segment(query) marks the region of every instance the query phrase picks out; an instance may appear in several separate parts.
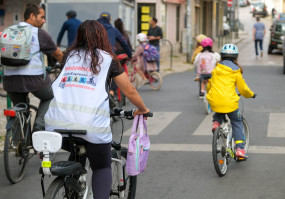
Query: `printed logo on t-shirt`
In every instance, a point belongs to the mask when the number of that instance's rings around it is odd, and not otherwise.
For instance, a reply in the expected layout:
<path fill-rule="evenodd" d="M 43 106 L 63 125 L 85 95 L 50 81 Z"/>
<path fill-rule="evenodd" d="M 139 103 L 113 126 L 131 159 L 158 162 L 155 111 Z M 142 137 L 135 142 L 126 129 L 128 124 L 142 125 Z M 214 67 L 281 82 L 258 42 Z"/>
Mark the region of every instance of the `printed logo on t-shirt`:
<path fill-rule="evenodd" d="M 69 66 L 64 68 L 65 73 L 60 82 L 58 86 L 63 89 L 67 87 L 70 87 L 89 90 L 91 91 L 95 91 L 95 88 L 97 84 L 98 78 L 98 77 L 94 75 L 90 69 L 90 67 L 89 67 Z M 80 71 L 84 71 L 85 73 L 84 73 Z"/>

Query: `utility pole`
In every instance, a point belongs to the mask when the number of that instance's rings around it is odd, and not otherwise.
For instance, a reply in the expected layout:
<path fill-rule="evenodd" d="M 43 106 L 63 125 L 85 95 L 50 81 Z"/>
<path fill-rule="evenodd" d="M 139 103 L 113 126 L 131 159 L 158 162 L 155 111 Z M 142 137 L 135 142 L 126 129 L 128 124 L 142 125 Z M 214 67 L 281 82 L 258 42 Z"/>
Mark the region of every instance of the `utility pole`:
<path fill-rule="evenodd" d="M 190 62 L 191 60 L 192 43 L 191 25 L 191 0 L 187 0 L 187 20 L 186 18 L 187 22 L 187 48 L 186 46 L 187 52 L 187 62 Z"/>

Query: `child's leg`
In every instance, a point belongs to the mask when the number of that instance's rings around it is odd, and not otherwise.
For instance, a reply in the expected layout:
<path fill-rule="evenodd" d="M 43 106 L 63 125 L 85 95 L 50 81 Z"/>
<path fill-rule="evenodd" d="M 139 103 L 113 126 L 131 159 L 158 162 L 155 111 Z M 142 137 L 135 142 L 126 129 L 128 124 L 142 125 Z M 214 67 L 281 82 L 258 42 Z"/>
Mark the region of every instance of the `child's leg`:
<path fill-rule="evenodd" d="M 223 113 L 214 113 L 213 118 L 213 122 L 219 122 L 217 123 L 222 124 L 224 115 L 226 114 Z"/>
<path fill-rule="evenodd" d="M 229 113 L 228 114 L 229 117 L 231 122 L 232 127 L 232 131 L 234 139 L 236 144 L 235 148 L 239 148 L 243 149 L 244 147 L 244 135 L 243 128 L 242 117 L 239 111 L 239 109 L 236 110 L 236 111 Z"/>
<path fill-rule="evenodd" d="M 206 84 L 207 82 L 207 80 L 203 80 L 201 84 L 201 92 L 204 93 Z"/>
<path fill-rule="evenodd" d="M 219 124 L 222 124 L 223 120 L 225 114 L 221 113 L 216 113 L 213 115 L 213 119 L 212 132 L 214 132 L 216 128 L 217 128 L 221 125 Z"/>
<path fill-rule="evenodd" d="M 139 69 L 137 71 L 139 74 L 143 79 L 143 80 L 147 79 L 143 72 Z"/>

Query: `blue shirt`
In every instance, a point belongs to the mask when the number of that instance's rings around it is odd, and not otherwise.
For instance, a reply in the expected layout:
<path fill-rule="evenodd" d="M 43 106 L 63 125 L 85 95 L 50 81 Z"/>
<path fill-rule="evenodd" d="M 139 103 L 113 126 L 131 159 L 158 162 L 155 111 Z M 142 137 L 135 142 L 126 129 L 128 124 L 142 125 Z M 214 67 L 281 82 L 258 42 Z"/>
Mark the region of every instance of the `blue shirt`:
<path fill-rule="evenodd" d="M 59 33 L 57 40 L 57 44 L 60 44 L 63 36 L 66 30 L 68 31 L 68 46 L 69 48 L 75 39 L 77 32 L 77 30 L 79 26 L 81 23 L 81 21 L 75 18 L 70 18 L 69 20 L 65 21 Z"/>
<path fill-rule="evenodd" d="M 263 23 L 259 22 L 258 22 L 254 24 L 255 32 L 255 40 L 263 40 L 265 27 Z"/>

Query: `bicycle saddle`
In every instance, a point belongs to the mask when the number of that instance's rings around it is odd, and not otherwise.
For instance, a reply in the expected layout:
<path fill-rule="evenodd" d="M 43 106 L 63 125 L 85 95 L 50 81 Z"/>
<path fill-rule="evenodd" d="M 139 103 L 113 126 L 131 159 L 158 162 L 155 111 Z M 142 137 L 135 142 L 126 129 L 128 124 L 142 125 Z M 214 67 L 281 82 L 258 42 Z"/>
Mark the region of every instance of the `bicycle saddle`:
<path fill-rule="evenodd" d="M 78 162 L 72 161 L 61 161 L 53 163 L 50 169 L 52 175 L 59 176 L 64 176 L 68 175 L 75 174 L 79 173 L 82 169 L 82 165 Z"/>

